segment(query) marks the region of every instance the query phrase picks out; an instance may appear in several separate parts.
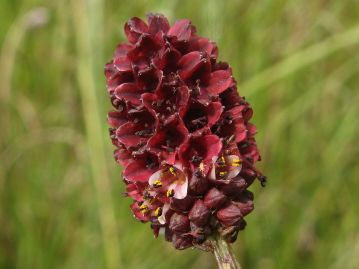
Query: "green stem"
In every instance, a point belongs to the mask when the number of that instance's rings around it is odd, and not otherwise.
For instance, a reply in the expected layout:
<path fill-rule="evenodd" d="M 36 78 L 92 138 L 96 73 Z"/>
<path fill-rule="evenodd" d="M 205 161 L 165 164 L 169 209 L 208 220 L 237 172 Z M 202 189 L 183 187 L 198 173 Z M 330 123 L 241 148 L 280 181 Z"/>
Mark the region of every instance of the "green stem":
<path fill-rule="evenodd" d="M 219 269 L 241 269 L 240 265 L 236 259 L 229 244 L 222 237 L 218 236 L 212 241 L 213 247 L 213 253 L 215 254 L 216 260 L 218 264 Z"/>

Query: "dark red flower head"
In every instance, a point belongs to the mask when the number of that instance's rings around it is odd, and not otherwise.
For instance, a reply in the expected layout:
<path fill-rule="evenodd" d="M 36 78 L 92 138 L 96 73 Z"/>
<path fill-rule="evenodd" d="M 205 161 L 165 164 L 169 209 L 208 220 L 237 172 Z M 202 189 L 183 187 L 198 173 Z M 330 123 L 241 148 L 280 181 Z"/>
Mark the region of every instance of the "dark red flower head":
<path fill-rule="evenodd" d="M 140 221 L 149 222 L 156 236 L 162 231 L 165 235 L 166 240 L 171 241 L 177 249 L 183 249 L 204 242 L 207 237 L 213 233 L 219 233 L 230 241 L 234 241 L 239 230 L 245 227 L 244 217 L 253 210 L 253 195 L 247 189 L 257 177 L 264 184 L 265 178 L 253 166 L 260 158 L 254 137 L 256 130 L 253 124 L 249 123 L 253 112 L 250 106 L 237 92 L 236 82 L 232 76 L 232 71 L 227 63 L 217 61 L 218 51 L 216 44 L 208 39 L 197 35 L 195 27 L 186 19 L 177 21 L 172 27 L 163 15 L 149 13 L 147 23 L 136 17 L 129 20 L 124 27 L 128 42 L 117 45 L 113 58 L 105 67 L 107 87 L 114 109 L 108 115 L 112 142 L 117 148 L 115 152 L 116 161 L 124 167 L 123 175 L 128 194 L 134 201 L 131 208 L 135 217 Z"/>

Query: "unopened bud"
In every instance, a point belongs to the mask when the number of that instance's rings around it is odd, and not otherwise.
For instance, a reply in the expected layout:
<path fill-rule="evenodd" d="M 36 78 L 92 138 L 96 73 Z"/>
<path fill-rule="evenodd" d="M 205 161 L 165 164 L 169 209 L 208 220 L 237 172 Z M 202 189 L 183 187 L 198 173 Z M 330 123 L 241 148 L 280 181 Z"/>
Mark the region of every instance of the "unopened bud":
<path fill-rule="evenodd" d="M 246 181 L 242 178 L 234 178 L 230 183 L 225 185 L 221 187 L 221 190 L 226 194 L 231 196 L 235 196 L 241 193 L 247 186 L 247 185 Z"/>
<path fill-rule="evenodd" d="M 251 185 L 256 178 L 257 177 L 257 173 L 251 169 L 247 168 L 244 169 L 243 168 L 240 174 L 243 178 L 245 178 L 248 185 L 248 186 Z"/>
<path fill-rule="evenodd" d="M 207 222 L 210 215 L 210 212 L 202 200 L 197 200 L 192 208 L 189 213 L 189 220 L 198 226 L 204 226 Z"/>
<path fill-rule="evenodd" d="M 190 236 L 181 236 L 177 234 L 174 234 L 172 237 L 172 243 L 176 249 L 182 250 L 191 246 L 192 246 L 192 241 Z"/>
<path fill-rule="evenodd" d="M 234 242 L 236 239 L 238 234 L 239 228 L 238 226 L 231 226 L 223 229 L 219 229 L 219 233 L 223 239 L 224 238 L 226 241 L 230 242 Z"/>
<path fill-rule="evenodd" d="M 232 226 L 236 226 L 241 220 L 243 217 L 243 216 L 240 209 L 236 204 L 232 203 L 231 202 L 228 206 L 222 209 L 217 212 L 217 217 L 221 224 L 225 226 L 226 227 Z"/>
<path fill-rule="evenodd" d="M 251 192 L 247 191 L 243 193 L 239 199 L 240 200 L 236 202 L 232 202 L 238 206 L 243 216 L 245 216 L 249 214 L 254 208 L 253 198 L 253 194 Z"/>
<path fill-rule="evenodd" d="M 210 209 L 218 209 L 227 199 L 225 195 L 222 192 L 215 188 L 211 188 L 213 189 L 210 189 L 204 198 L 204 204 Z"/>
<path fill-rule="evenodd" d="M 186 216 L 175 213 L 174 213 L 171 218 L 170 220 L 169 227 L 172 232 L 177 233 L 185 233 L 189 231 L 190 229 L 190 225 L 188 217 Z"/>

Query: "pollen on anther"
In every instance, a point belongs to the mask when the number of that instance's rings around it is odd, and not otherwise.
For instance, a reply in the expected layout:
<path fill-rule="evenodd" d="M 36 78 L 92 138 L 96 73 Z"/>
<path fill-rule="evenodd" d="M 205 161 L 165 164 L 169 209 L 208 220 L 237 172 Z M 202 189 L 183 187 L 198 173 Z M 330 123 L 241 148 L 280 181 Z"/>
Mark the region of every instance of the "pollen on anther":
<path fill-rule="evenodd" d="M 143 203 L 140 207 L 140 211 L 144 214 L 148 211 L 148 206 L 144 204 Z"/>
<path fill-rule="evenodd" d="M 240 166 L 241 164 L 241 160 L 239 159 L 234 159 L 232 162 L 232 166 Z"/>
<path fill-rule="evenodd" d="M 169 171 L 172 175 L 176 175 L 175 170 L 175 168 L 174 167 L 170 167 L 169 170 Z"/>
<path fill-rule="evenodd" d="M 154 189 L 155 188 L 158 188 L 162 186 L 163 185 L 161 181 L 158 179 L 159 180 L 155 180 L 153 184 Z"/>
<path fill-rule="evenodd" d="M 223 177 L 228 173 L 224 171 L 222 172 L 220 172 L 219 175 L 221 177 Z"/>
<path fill-rule="evenodd" d="M 166 193 L 166 196 L 169 197 L 173 197 L 174 195 L 174 190 L 173 189 L 169 189 Z"/>
<path fill-rule="evenodd" d="M 161 215 L 162 213 L 162 209 L 163 208 L 159 207 L 154 211 L 154 215 L 157 217 Z"/>
<path fill-rule="evenodd" d="M 220 167 L 221 166 L 225 166 L 226 162 L 224 156 L 221 156 L 218 163 Z"/>

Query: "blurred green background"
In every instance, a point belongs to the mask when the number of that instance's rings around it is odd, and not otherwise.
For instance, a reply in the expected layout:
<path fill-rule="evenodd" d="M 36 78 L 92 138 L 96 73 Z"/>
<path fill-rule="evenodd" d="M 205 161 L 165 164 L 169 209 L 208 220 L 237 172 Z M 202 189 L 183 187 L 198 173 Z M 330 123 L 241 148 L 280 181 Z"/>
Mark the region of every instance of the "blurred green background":
<path fill-rule="evenodd" d="M 190 18 L 196 26 L 200 35 L 208 36 L 219 44 L 220 59 L 229 61 L 239 84 L 239 90 L 251 103 L 255 112 L 254 119 L 259 131 L 257 138 L 263 158 L 259 168 L 270 178 L 267 188 L 251 187 L 256 197 L 256 210 L 247 217 L 248 225 L 233 247 L 244 269 L 304 268 L 359 269 L 359 75 L 359 1 L 315 0 L 206 1 L 194 0 L 161 1 L 45 0 L 0 0 L 0 237 L 0 268 L 106 268 L 110 269 L 121 268 L 216 268 L 212 255 L 195 250 L 176 251 L 161 238 L 154 239 L 149 227 L 134 220 L 129 209 L 130 200 L 122 197 L 123 187 L 119 168 L 112 157 L 113 148 L 107 133 L 106 113 L 110 108 L 103 73 L 104 63 L 110 59 L 117 42 L 124 41 L 123 24 L 131 16 L 145 17 L 146 12 L 163 12 L 172 22 L 179 18 Z"/>

